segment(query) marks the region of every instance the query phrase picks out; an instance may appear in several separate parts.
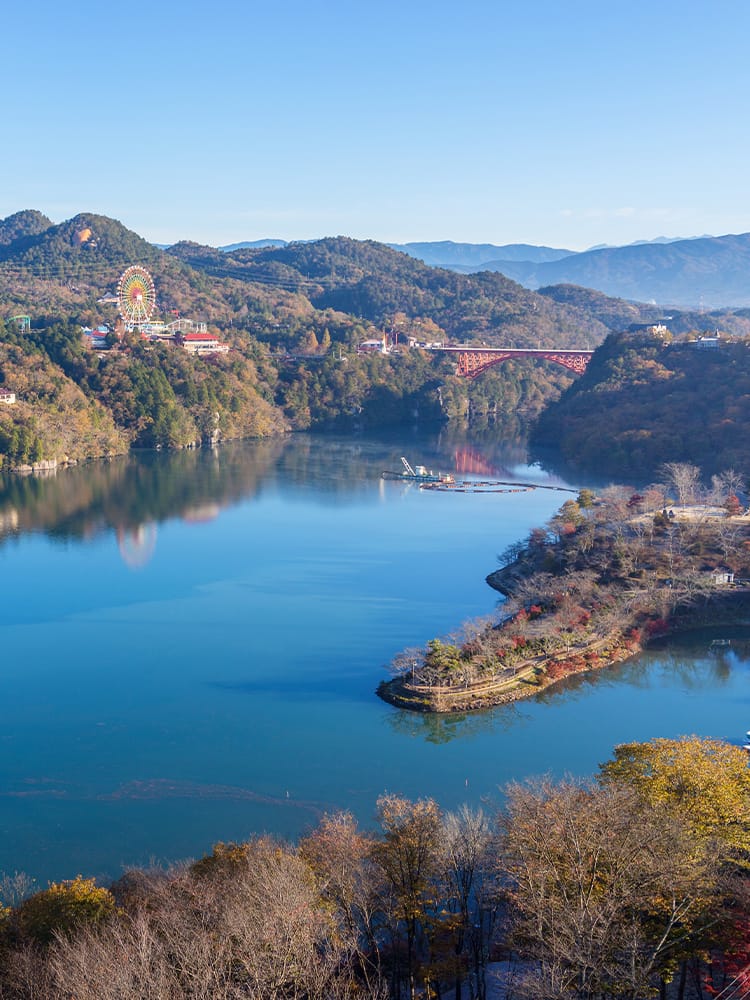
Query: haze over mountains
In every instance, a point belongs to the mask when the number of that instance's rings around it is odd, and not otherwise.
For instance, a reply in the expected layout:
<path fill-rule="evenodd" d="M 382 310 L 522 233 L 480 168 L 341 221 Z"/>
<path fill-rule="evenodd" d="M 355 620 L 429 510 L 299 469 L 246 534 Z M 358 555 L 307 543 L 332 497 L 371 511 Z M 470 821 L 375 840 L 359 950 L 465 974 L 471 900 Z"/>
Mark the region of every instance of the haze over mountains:
<path fill-rule="evenodd" d="M 672 307 L 707 309 L 750 306 L 750 234 L 715 237 L 706 236 L 678 239 L 663 237 L 619 247 L 597 247 L 579 252 L 566 249 L 524 244 L 503 245 L 460 243 L 451 241 L 421 242 L 388 245 L 430 265 L 468 274 L 484 271 L 498 272 L 531 289 L 558 284 L 573 284 L 601 291 L 610 296 Z M 282 240 L 260 240 L 218 248 L 224 251 L 251 248 L 288 245 Z"/>
<path fill-rule="evenodd" d="M 558 260 L 542 262 L 498 260 L 484 264 L 487 270 L 498 271 L 530 288 L 538 288 L 549 284 L 568 283 L 596 289 L 612 296 L 684 307 L 736 307 L 750 305 L 750 234 L 675 241 L 667 244 L 645 244 L 595 250 L 570 255 Z"/>

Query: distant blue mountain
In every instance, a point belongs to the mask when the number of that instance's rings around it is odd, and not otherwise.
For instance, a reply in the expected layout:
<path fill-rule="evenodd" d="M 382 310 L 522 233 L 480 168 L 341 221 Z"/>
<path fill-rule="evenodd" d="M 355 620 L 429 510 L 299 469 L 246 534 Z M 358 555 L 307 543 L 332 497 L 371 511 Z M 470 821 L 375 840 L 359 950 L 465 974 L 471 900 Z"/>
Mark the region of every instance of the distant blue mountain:
<path fill-rule="evenodd" d="M 483 270 L 499 272 L 531 289 L 558 284 L 573 284 L 597 290 L 614 297 L 685 307 L 704 307 L 709 308 L 750 306 L 750 233 L 741 235 L 687 239 L 668 242 L 652 242 L 621 247 L 585 251 L 558 260 L 538 263 L 498 259 L 485 263 Z"/>
<path fill-rule="evenodd" d="M 440 241 L 436 242 L 417 242 L 402 244 L 392 243 L 388 245 L 432 266 L 454 269 L 482 270 L 487 261 L 525 261 L 536 263 L 555 261 L 571 255 L 575 251 L 523 244 L 498 245 L 488 244 L 456 243 L 452 241 Z"/>
<path fill-rule="evenodd" d="M 282 248 L 288 245 L 288 242 L 280 239 L 269 238 L 252 241 L 244 241 L 218 247 L 218 249 L 224 252 L 230 252 L 241 249 L 259 249 L 271 247 L 275 247 Z"/>
<path fill-rule="evenodd" d="M 584 286 L 622 299 L 691 308 L 750 307 L 750 234 L 736 236 L 676 238 L 663 237 L 622 246 L 595 247 L 582 252 L 525 244 L 504 245 L 461 243 L 450 241 L 416 242 L 387 245 L 429 265 L 464 273 L 487 271 L 498 272 L 532 289 L 559 284 Z M 223 246 L 218 249 L 227 252 L 240 249 L 285 248 L 290 242 L 278 239 L 262 239 Z"/>

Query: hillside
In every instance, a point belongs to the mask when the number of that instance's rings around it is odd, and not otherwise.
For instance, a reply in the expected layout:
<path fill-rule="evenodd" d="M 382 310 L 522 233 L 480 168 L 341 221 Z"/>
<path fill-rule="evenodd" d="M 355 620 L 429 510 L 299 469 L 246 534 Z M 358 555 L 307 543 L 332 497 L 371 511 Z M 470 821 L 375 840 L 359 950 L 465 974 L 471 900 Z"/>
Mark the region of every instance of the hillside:
<path fill-rule="evenodd" d="M 504 343 L 510 338 L 519 345 L 599 343 L 608 331 L 597 319 L 539 296 L 500 275 L 465 276 L 430 267 L 382 244 L 338 238 L 274 247 L 247 247 L 229 252 L 184 241 L 163 251 L 113 219 L 85 212 L 55 226 L 39 213 L 24 212 L 0 222 L 0 299 L 6 315 L 19 313 L 81 316 L 82 321 L 113 321 L 116 310 L 103 308 L 96 300 L 115 290 L 119 274 L 133 262 L 147 265 L 156 280 L 159 307 L 164 314 L 174 310 L 224 325 L 241 323 L 270 343 L 277 336 L 285 346 L 311 328 L 319 337 L 326 327 L 334 341 L 376 334 L 366 324 L 382 329 L 399 323 L 403 333 L 425 334 L 419 339 L 484 340 Z M 352 329 L 366 322 L 356 335 Z"/>
<path fill-rule="evenodd" d="M 3 413 L 7 444 L 0 449 L 8 465 L 25 461 L 30 454 L 50 461 L 118 451 L 126 447 L 180 447 L 206 438 L 260 436 L 296 429 L 335 427 L 345 429 L 451 420 L 522 437 L 547 404 L 571 383 L 570 375 L 551 363 L 509 362 L 474 381 L 459 379 L 448 357 L 405 347 L 407 338 L 522 346 L 597 346 L 611 331 L 661 319 L 661 311 L 577 287 L 557 286 L 533 292 L 498 274 L 465 275 L 430 266 L 382 244 L 343 238 L 225 251 L 185 241 L 162 251 L 115 220 L 85 212 L 57 226 L 35 212 L 23 212 L 0 223 L 7 242 L 0 244 L 0 320 L 21 312 L 31 315 L 30 332 L 11 322 L 0 334 L 1 343 L 14 344 L 16 363 L 31 369 L 39 357 L 101 410 L 105 437 L 90 436 L 81 455 L 54 431 L 55 421 L 75 424 L 80 402 L 71 391 L 60 404 L 50 396 Z M 78 324 L 115 323 L 117 306 L 100 298 L 114 291 L 120 272 L 133 261 L 146 264 L 155 278 L 159 314 L 168 318 L 176 314 L 206 321 L 232 349 L 223 359 L 203 360 L 164 347 L 127 340 L 102 358 L 82 347 Z M 670 329 L 702 331 L 715 325 L 736 334 L 750 334 L 750 312 L 712 316 L 671 313 Z M 385 357 L 356 354 L 361 341 L 386 334 L 399 341 L 402 351 Z M 0 360 L 0 377 L 12 390 L 25 383 L 7 357 Z"/>
<path fill-rule="evenodd" d="M 713 332 L 717 330 L 739 337 L 750 336 L 750 310 L 718 310 L 710 311 L 669 309 L 667 316 L 661 307 L 608 296 L 595 290 L 575 285 L 555 285 L 538 289 L 539 294 L 572 308 L 580 310 L 603 324 L 614 333 L 622 332 L 634 325 L 665 323 L 671 332 L 678 335 L 694 333 Z"/>
<path fill-rule="evenodd" d="M 532 433 L 532 448 L 552 446 L 560 450 L 565 459 L 578 468 L 621 479 L 626 475 L 643 484 L 661 464 L 669 461 L 694 463 L 710 474 L 732 467 L 745 474 L 750 467 L 750 443 L 746 434 L 750 418 L 750 348 L 746 341 L 725 342 L 719 348 L 703 349 L 679 340 L 669 344 L 642 335 L 614 334 L 596 351 L 585 374 L 545 410 Z"/>
<path fill-rule="evenodd" d="M 102 307 L 96 300 L 114 291 L 120 272 L 134 261 L 148 266 L 155 278 L 160 311 L 192 315 L 223 326 L 241 324 L 265 341 L 287 348 L 311 329 L 319 339 L 327 327 L 333 341 L 352 342 L 388 328 L 423 339 L 445 339 L 525 346 L 594 346 L 610 331 L 660 318 L 659 308 L 601 299 L 584 290 L 544 288 L 539 295 L 496 273 L 465 275 L 431 266 L 382 244 L 340 237 L 278 246 L 248 246 L 233 250 L 221 250 L 185 241 L 163 251 L 113 219 L 86 212 L 56 226 L 40 213 L 26 210 L 0 222 L 0 303 L 5 304 L 4 314 L 76 314 L 85 322 L 114 321 L 115 307 Z M 684 329 L 707 329 L 715 324 L 732 332 L 746 332 L 722 318 L 695 316 L 684 319 Z M 631 251 L 670 250 L 681 244 L 625 248 Z M 682 241 L 693 247 L 708 241 Z"/>
<path fill-rule="evenodd" d="M 530 288 L 562 283 L 580 285 L 622 298 L 685 307 L 734 307 L 750 305 L 750 287 L 746 278 L 750 267 L 750 234 L 683 240 L 662 244 L 653 243 L 586 251 L 555 261 L 536 263 L 497 259 L 484 265 L 488 270 L 500 272 Z"/>
<path fill-rule="evenodd" d="M 85 212 L 59 225 L 43 227 L 39 220 L 36 233 L 31 231 L 0 247 L 0 318 L 24 311 L 33 316 L 74 316 L 84 323 L 115 322 L 117 307 L 98 303 L 98 299 L 115 291 L 120 274 L 129 264 L 140 263 L 149 268 L 157 287 L 157 307 L 162 314 L 178 313 L 228 325 L 276 314 L 276 322 L 288 313 L 295 315 L 313 312 L 308 302 L 279 288 L 262 285 L 251 289 L 228 280 L 215 281 L 151 244 L 116 220 Z M 0 222 L 0 234 L 11 227 L 15 216 Z M 40 213 L 19 213 L 34 216 Z"/>
<path fill-rule="evenodd" d="M 429 339 L 447 338 L 456 341 L 480 340 L 490 343 L 514 343 L 518 346 L 556 345 L 585 346 L 601 342 L 607 330 L 597 319 L 533 293 L 499 274 L 462 275 L 427 265 L 382 244 L 339 237 L 275 248 L 244 249 L 228 253 L 191 243 L 179 243 L 167 252 L 179 260 L 214 277 L 235 279 L 292 291 L 305 296 L 316 310 L 330 309 L 364 319 L 382 328 L 401 321 L 406 329 L 413 320 L 428 321 L 440 328 Z"/>
<path fill-rule="evenodd" d="M 16 401 L 0 410 L 0 469 L 44 462 L 55 464 L 122 453 L 130 447 L 179 448 L 213 440 L 276 435 L 289 430 L 289 421 L 272 399 L 278 373 L 261 354 L 253 357 L 253 345 L 237 344 L 232 353 L 210 358 L 194 357 L 175 346 L 148 343 L 130 333 L 118 344 L 102 354 L 85 347 L 78 324 L 61 322 L 20 330 L 15 324 L 6 328 L 0 321 L 0 385 L 14 392 Z"/>

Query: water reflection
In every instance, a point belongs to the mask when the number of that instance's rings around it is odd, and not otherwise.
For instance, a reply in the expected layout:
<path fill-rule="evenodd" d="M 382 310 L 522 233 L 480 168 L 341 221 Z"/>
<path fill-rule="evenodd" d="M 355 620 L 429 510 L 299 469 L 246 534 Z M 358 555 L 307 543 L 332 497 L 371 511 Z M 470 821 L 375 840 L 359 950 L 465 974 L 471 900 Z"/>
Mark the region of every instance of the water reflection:
<path fill-rule="evenodd" d="M 0 478 L 0 532 L 4 535 L 40 531 L 61 539 L 87 539 L 112 528 L 127 532 L 137 531 L 143 525 L 177 517 L 194 517 L 196 511 L 214 510 L 254 493 L 286 445 L 282 438 L 254 444 L 250 461 L 246 451 L 231 446 L 218 450 L 185 451 L 166 456 L 146 453 L 59 470 L 56 475 L 43 477 L 6 475 Z"/>
<path fill-rule="evenodd" d="M 733 647 L 711 647 L 714 630 L 706 629 L 660 641 L 637 656 L 622 663 L 570 676 L 533 696 L 540 704 L 549 704 L 560 698 L 571 700 L 588 695 L 592 688 L 623 686 L 638 690 L 649 690 L 662 685 L 665 677 L 669 678 L 670 686 L 678 686 L 686 691 L 716 690 L 731 683 L 733 672 L 750 661 L 750 629 L 737 626 L 733 630 L 736 634 Z"/>
<path fill-rule="evenodd" d="M 415 738 L 434 744 L 446 744 L 457 738 L 464 739 L 486 734 L 508 731 L 517 724 L 522 714 L 517 704 L 510 704 L 495 710 L 487 710 L 471 713 L 455 713 L 440 715 L 399 710 L 391 711 L 387 717 L 387 721 L 392 730 L 398 734 Z"/>
<path fill-rule="evenodd" d="M 334 501 L 368 493 L 384 469 L 398 467 L 403 453 L 416 462 L 461 475 L 489 476 L 511 479 L 526 460 L 525 446 L 519 441 L 499 440 L 496 432 L 483 439 L 467 441 L 464 430 L 451 426 L 428 436 L 414 432 L 394 432 L 390 437 L 322 438 L 306 435 L 252 442 L 229 443 L 217 449 L 189 450 L 168 454 L 138 453 L 108 461 L 98 461 L 40 476 L 0 475 L 0 542 L 20 534 L 39 531 L 59 540 L 88 540 L 114 528 L 124 561 L 131 567 L 143 566 L 154 550 L 158 523 L 175 518 L 198 524 L 217 518 L 221 510 L 257 494 L 261 488 L 280 487 L 303 499 L 311 490 Z M 552 486 L 561 480 L 534 469 L 533 479 Z M 389 489 L 416 484 L 389 484 Z"/>
<path fill-rule="evenodd" d="M 150 522 L 132 530 L 117 528 L 116 533 L 119 551 L 124 563 L 131 569 L 140 569 L 146 566 L 152 557 L 156 547 L 157 529 L 155 524 Z"/>

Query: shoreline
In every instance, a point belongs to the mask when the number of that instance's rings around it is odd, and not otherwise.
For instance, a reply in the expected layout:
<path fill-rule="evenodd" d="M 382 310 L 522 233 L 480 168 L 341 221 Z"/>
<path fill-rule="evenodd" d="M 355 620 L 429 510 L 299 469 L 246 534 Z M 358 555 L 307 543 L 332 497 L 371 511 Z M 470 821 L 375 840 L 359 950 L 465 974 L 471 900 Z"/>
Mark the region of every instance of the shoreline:
<path fill-rule="evenodd" d="M 693 609 L 670 618 L 667 627 L 647 640 L 628 637 L 623 630 L 617 629 L 605 637 L 572 647 L 566 655 L 538 656 L 520 665 L 512 678 L 496 678 L 462 686 L 411 685 L 401 676 L 379 683 L 376 694 L 385 702 L 397 708 L 422 713 L 447 715 L 478 711 L 524 700 L 551 688 L 572 676 L 597 671 L 609 666 L 622 663 L 643 653 L 653 642 L 711 627 L 730 626 L 750 626 L 750 586 L 743 586 L 723 594 L 713 594 L 702 609 Z M 507 568 L 490 573 L 486 579 L 490 586 L 507 596 L 502 586 L 502 574 L 507 574 Z M 548 671 L 553 664 L 558 668 L 552 677 Z"/>

